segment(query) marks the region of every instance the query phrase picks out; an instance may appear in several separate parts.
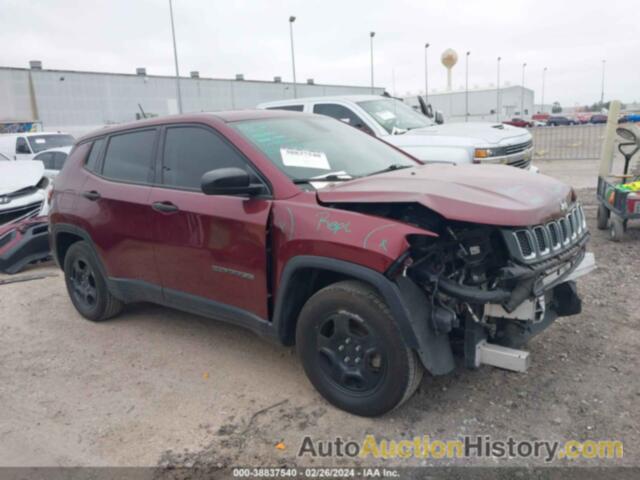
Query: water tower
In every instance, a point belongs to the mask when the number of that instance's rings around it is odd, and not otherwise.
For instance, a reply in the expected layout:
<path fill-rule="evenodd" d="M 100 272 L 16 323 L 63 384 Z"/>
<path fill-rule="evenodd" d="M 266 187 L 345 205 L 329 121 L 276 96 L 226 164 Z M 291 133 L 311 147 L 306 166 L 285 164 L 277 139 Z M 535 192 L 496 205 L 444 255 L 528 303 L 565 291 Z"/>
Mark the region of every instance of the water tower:
<path fill-rule="evenodd" d="M 448 48 L 443 52 L 441 56 L 441 60 L 442 64 L 446 67 L 447 71 L 447 91 L 452 91 L 452 69 L 457 62 L 458 56 L 454 49 Z"/>

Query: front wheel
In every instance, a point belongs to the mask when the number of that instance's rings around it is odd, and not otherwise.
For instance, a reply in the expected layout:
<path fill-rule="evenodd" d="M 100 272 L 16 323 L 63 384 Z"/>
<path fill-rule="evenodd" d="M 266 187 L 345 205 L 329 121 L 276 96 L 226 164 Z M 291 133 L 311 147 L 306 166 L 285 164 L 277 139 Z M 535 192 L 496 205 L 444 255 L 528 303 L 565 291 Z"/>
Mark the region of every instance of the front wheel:
<path fill-rule="evenodd" d="M 386 304 L 374 289 L 359 281 L 344 281 L 329 286 L 317 292 L 307 301 L 299 316 L 296 332 L 297 350 L 307 376 L 315 387 L 330 403 L 353 414 L 364 416 L 379 416 L 400 405 L 412 395 L 420 383 L 423 371 L 414 351 L 407 347 Z"/>

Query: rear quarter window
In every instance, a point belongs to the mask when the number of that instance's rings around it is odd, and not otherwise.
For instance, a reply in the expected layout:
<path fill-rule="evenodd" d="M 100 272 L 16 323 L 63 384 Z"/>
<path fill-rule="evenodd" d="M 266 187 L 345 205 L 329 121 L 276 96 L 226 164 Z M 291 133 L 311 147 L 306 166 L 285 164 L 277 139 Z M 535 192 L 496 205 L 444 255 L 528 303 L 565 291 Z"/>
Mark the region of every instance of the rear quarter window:
<path fill-rule="evenodd" d="M 88 156 L 85 164 L 85 168 L 97 174 L 98 170 L 98 163 L 100 154 L 103 146 L 105 142 L 105 138 L 100 138 L 93 142 L 89 156 Z"/>

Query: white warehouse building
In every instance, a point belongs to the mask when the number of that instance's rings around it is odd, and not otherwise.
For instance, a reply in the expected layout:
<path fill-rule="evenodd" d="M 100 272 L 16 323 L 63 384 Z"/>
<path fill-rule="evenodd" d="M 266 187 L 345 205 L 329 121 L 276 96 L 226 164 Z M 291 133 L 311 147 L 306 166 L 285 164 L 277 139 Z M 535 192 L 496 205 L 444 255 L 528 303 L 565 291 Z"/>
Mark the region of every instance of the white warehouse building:
<path fill-rule="evenodd" d="M 477 88 L 468 90 L 468 121 L 502 121 L 517 117 L 530 118 L 533 114 L 537 113 L 534 109 L 534 90 L 517 85 L 500 87 L 499 93 L 495 87 L 485 89 Z M 442 111 L 445 119 L 450 122 L 457 121 L 465 121 L 465 114 L 466 94 L 465 90 L 450 91 L 429 93 L 428 100 L 435 110 Z M 419 104 L 416 96 L 409 96 L 404 98 L 405 102 L 416 108 Z"/>
<path fill-rule="evenodd" d="M 178 113 L 176 77 L 147 75 L 145 68 L 139 68 L 135 74 L 104 73 L 60 70 L 44 70 L 40 61 L 32 61 L 29 68 L 0 67 L 0 132 L 8 132 L 20 122 L 23 126 L 33 122 L 30 128 L 67 132 L 77 136 L 104 126 L 133 121 L 141 117 L 143 110 L 147 116 L 159 116 Z M 247 80 L 240 74 L 234 79 L 201 78 L 197 72 L 191 72 L 190 77 L 181 77 L 180 83 L 183 112 L 215 111 L 254 108 L 258 103 L 294 98 L 293 84 L 281 81 L 279 76 L 270 81 Z M 315 84 L 312 78 L 305 83 L 296 84 L 297 97 L 371 93 L 371 87 Z M 384 88 L 374 88 L 375 94 L 382 94 Z"/>

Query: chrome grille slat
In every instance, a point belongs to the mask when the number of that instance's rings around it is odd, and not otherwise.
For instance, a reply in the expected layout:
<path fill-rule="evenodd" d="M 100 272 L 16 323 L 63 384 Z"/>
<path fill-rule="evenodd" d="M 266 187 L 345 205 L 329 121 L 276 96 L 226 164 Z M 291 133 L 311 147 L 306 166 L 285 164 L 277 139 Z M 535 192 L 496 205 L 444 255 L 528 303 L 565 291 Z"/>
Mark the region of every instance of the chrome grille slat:
<path fill-rule="evenodd" d="M 583 208 L 579 205 L 575 205 L 565 216 L 557 220 L 551 221 L 543 225 L 537 225 L 512 231 L 513 236 L 524 260 L 541 259 L 558 251 L 566 249 L 568 245 L 576 243 L 583 235 L 587 231 Z"/>
<path fill-rule="evenodd" d="M 4 210 L 0 210 L 0 225 L 6 224 L 20 219 L 35 215 L 40 211 L 43 203 L 42 201 L 38 201 L 23 206 L 17 207 L 12 208 Z"/>

